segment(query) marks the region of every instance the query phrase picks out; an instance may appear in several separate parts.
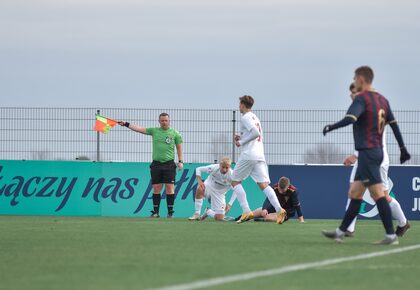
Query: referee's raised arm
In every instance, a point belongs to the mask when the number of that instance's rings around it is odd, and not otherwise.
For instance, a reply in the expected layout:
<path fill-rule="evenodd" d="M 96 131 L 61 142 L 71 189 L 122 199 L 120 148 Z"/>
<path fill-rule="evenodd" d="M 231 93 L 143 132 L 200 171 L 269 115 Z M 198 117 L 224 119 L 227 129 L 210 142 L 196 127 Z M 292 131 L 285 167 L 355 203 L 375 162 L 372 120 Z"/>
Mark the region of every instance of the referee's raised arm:
<path fill-rule="evenodd" d="M 146 128 L 142 127 L 139 126 L 134 124 L 130 124 L 129 122 L 122 121 L 118 121 L 118 125 L 126 127 L 134 131 L 139 133 L 146 134 Z"/>

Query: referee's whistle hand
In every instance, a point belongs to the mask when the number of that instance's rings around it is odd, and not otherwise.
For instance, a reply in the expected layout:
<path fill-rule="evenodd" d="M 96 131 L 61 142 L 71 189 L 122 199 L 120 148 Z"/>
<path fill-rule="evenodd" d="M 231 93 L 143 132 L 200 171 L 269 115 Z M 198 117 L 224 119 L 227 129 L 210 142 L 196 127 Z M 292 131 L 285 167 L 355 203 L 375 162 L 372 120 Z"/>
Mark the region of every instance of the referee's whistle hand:
<path fill-rule="evenodd" d="M 182 162 L 178 162 L 178 167 L 177 165 L 178 169 L 179 170 L 183 170 L 183 163 Z"/>

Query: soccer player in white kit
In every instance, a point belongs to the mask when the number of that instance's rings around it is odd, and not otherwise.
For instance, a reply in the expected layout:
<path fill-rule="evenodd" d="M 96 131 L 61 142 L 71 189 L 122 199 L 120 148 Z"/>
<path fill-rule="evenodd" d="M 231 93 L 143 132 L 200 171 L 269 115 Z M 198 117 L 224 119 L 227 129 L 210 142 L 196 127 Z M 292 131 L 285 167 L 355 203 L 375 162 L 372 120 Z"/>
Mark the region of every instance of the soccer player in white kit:
<path fill-rule="evenodd" d="M 386 127 L 383 133 L 382 145 L 383 143 L 383 151 L 384 157 L 380 167 L 380 172 L 383 185 L 383 189 L 387 200 L 390 206 L 393 218 L 398 221 L 398 225 L 396 231 L 397 236 L 402 237 L 405 233 L 410 227 L 410 225 L 405 216 L 399 203 L 396 199 L 391 197 L 389 194 L 391 187 L 390 183 L 393 182 L 388 178 L 389 162 L 389 157 L 386 144 Z M 354 164 L 350 177 L 350 184 L 354 182 L 354 180 L 358 164 L 357 160 L 358 156 L 358 151 L 355 151 L 353 155 L 348 156 L 344 161 L 344 165 L 349 166 Z M 353 221 L 347 229 L 346 236 L 352 236 L 355 230 L 355 226 L 357 219 L 357 215 Z M 352 83 L 349 88 L 353 96 L 354 95 L 358 94 L 353 83 Z M 346 211 L 348 207 L 350 202 L 350 198 L 349 197 L 346 207 Z"/>
<path fill-rule="evenodd" d="M 282 209 L 274 191 L 272 187 L 269 186 L 270 182 L 268 167 L 265 159 L 263 143 L 263 135 L 261 123 L 257 116 L 251 111 L 255 100 L 251 96 L 245 95 L 239 98 L 240 102 L 239 108 L 242 115 L 240 123 L 240 135 L 235 135 L 235 142 L 236 146 L 242 149 L 241 154 L 235 167 L 232 174 L 232 180 L 233 194 L 235 194 L 243 211 L 241 218 L 236 222 L 241 223 L 247 221 L 253 218 L 253 213 L 249 207 L 245 191 L 241 183 L 244 180 L 249 176 L 256 182 L 274 207 L 277 213 L 277 223 L 282 225 L 286 216 L 286 211 Z"/>
<path fill-rule="evenodd" d="M 201 220 L 205 217 L 210 216 L 219 221 L 224 220 L 226 208 L 225 196 L 227 192 L 231 187 L 232 178 L 231 161 L 229 157 L 224 157 L 219 164 L 213 164 L 208 166 L 204 166 L 196 168 L 196 177 L 198 182 L 198 186 L 195 198 L 195 212 L 193 216 L 188 219 L 190 220 Z M 203 216 L 200 216 L 201 209 L 203 204 L 203 198 L 209 199 L 211 204 L 211 208 L 207 210 Z M 209 174 L 208 178 L 203 182 L 202 176 L 203 172 Z"/>

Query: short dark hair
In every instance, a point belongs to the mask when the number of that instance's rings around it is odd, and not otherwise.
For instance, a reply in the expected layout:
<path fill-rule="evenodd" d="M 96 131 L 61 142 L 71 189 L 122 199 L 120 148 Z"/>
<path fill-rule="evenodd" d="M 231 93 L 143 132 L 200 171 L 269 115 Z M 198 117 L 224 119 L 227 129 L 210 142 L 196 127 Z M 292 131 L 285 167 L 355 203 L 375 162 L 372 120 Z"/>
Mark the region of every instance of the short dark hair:
<path fill-rule="evenodd" d="M 167 117 L 165 116 L 169 117 L 169 114 L 165 112 L 162 112 L 159 116 L 159 120 L 161 116 L 162 117 Z"/>
<path fill-rule="evenodd" d="M 278 185 L 280 189 L 285 190 L 290 186 L 290 182 L 289 178 L 283 176 L 283 177 L 280 178 L 279 183 Z"/>
<path fill-rule="evenodd" d="M 354 82 L 352 82 L 349 87 L 349 89 L 352 93 L 355 88 L 355 86 Z"/>
<path fill-rule="evenodd" d="M 371 84 L 373 81 L 374 77 L 374 73 L 371 67 L 367 66 L 360 66 L 362 67 L 358 67 L 355 71 L 356 76 L 362 76 L 365 80 L 367 83 Z"/>
<path fill-rule="evenodd" d="M 251 109 L 254 103 L 254 101 L 253 97 L 248 95 L 245 95 L 239 98 L 241 104 L 243 104 L 247 109 Z"/>

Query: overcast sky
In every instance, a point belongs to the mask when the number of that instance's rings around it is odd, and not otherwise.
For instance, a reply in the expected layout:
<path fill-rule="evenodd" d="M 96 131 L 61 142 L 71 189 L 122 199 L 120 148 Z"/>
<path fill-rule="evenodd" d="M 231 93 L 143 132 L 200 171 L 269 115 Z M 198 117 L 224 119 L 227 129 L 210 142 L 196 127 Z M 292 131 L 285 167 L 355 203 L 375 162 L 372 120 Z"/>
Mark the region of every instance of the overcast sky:
<path fill-rule="evenodd" d="M 363 64 L 371 65 L 376 72 L 375 87 L 389 99 L 394 109 L 420 109 L 420 0 L 393 1 L 387 0 L 253 0 L 15 0 L 0 0 L 0 106 L 96 107 L 173 108 L 237 108 L 237 97 L 249 93 L 256 98 L 256 109 L 346 109 L 350 102 L 347 89 L 356 67 Z"/>

